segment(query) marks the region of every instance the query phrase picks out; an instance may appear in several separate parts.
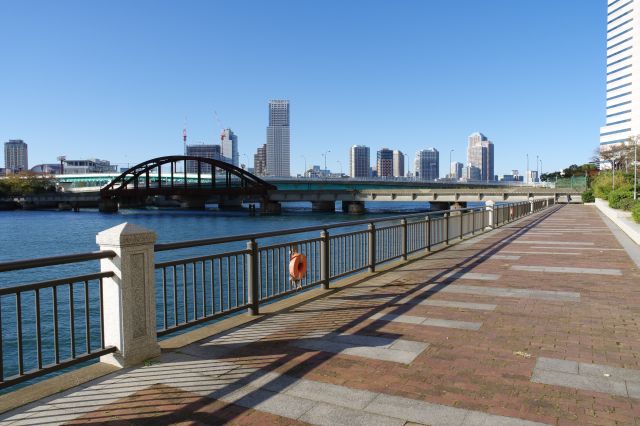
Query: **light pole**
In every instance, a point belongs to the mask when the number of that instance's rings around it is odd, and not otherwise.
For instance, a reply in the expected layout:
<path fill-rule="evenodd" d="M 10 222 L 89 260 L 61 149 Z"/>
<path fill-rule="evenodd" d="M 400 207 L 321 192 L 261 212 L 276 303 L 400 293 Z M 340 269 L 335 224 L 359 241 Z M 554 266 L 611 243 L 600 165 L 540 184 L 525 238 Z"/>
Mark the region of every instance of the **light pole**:
<path fill-rule="evenodd" d="M 453 175 L 451 171 L 452 165 L 452 152 L 454 152 L 454 149 L 450 149 L 450 153 L 449 158 L 450 156 L 449 167 L 449 178 L 452 179 L 453 177 Z"/>
<path fill-rule="evenodd" d="M 637 174 L 638 168 L 637 155 L 638 137 L 636 137 L 634 143 L 634 200 L 637 200 Z"/>
<path fill-rule="evenodd" d="M 341 161 L 339 160 L 337 160 L 337 162 L 340 168 L 340 174 L 342 178 L 342 176 L 343 170 Z"/>
<path fill-rule="evenodd" d="M 306 177 L 307 171 L 307 166 L 306 157 L 303 155 L 300 156 L 304 159 L 304 166 L 303 177 Z"/>
<path fill-rule="evenodd" d="M 539 157 L 537 154 L 536 156 L 536 178 L 538 181 L 539 183 L 540 179 L 538 163 L 539 161 Z"/>
<path fill-rule="evenodd" d="M 612 190 L 615 190 L 615 159 L 613 158 L 611 159 L 612 165 Z"/>
<path fill-rule="evenodd" d="M 331 152 L 332 151 L 328 150 L 323 154 L 322 154 L 324 158 L 324 166 L 325 174 L 327 169 L 326 163 L 327 159 L 327 154 Z"/>
<path fill-rule="evenodd" d="M 530 180 L 529 165 L 529 157 L 527 152 L 526 157 L 526 183 L 529 184 L 530 184 Z"/>

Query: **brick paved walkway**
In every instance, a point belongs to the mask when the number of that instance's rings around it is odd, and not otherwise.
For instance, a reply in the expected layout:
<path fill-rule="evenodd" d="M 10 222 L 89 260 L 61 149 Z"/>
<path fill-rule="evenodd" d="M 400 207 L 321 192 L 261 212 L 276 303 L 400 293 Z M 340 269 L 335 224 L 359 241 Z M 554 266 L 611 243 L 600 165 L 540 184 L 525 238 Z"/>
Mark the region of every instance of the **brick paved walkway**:
<path fill-rule="evenodd" d="M 347 424 L 362 425 L 393 424 L 475 425 L 566 424 L 579 425 L 640 424 L 640 272 L 597 211 L 589 206 L 571 205 L 539 214 L 390 271 L 295 308 L 165 354 L 152 366 L 121 372 L 5 417 L 2 424 L 168 424 Z"/>

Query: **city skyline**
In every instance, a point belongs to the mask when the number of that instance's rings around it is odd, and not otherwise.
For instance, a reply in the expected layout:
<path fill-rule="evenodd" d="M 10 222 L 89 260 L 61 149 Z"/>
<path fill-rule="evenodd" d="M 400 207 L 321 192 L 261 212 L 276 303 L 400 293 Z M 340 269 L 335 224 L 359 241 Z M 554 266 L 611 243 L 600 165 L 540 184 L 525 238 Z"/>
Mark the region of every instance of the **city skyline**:
<path fill-rule="evenodd" d="M 188 7 L 144 2 L 128 5 L 124 17 L 114 5 L 92 7 L 73 1 L 54 7 L 43 2 L 37 9 L 21 3 L 4 4 L 3 15 L 11 17 L 0 30 L 4 53 L 13 65 L 0 70 L 0 89 L 7 102 L 0 106 L 0 139 L 23 139 L 29 143 L 31 164 L 47 163 L 64 154 L 78 158 L 106 158 L 117 164 L 134 164 L 153 157 L 182 152 L 182 130 L 186 119 L 190 141 L 213 142 L 223 128 L 232 128 L 241 138 L 240 163 L 251 164 L 251 157 L 264 142 L 265 104 L 270 98 L 288 98 L 295 106 L 295 125 L 291 131 L 291 174 L 302 173 L 304 154 L 308 163 L 323 164 L 323 146 L 332 145 L 327 161 L 329 168 L 339 169 L 338 160 L 345 164 L 349 146 L 365 143 L 375 149 L 391 145 L 387 139 L 393 134 L 396 147 L 407 154 L 434 145 L 444 153 L 454 148 L 453 161 L 465 162 L 465 137 L 480 127 L 501 147 L 495 166 L 496 175 L 506 174 L 513 168 L 525 169 L 526 154 L 544 159 L 544 170 L 557 170 L 572 162 L 587 162 L 600 141 L 598 127 L 604 114 L 605 84 L 606 3 L 596 2 L 561 2 L 547 0 L 525 5 L 496 0 L 488 2 L 463 1 L 459 4 L 409 2 L 402 4 L 367 3 L 367 7 L 328 1 L 322 9 L 293 2 L 231 4 L 195 2 Z M 236 32 L 221 33 L 207 24 L 213 19 L 236 21 Z M 266 24 L 274 17 L 286 17 L 287 38 L 283 30 Z M 273 38 L 280 41 L 283 55 L 267 55 Z M 391 22 L 404 22 L 395 32 L 382 31 Z M 336 21 L 338 30 L 319 24 L 324 20 Z M 442 155 L 440 169 L 448 170 L 448 155 Z M 484 21 L 483 34 L 478 34 L 473 23 Z M 566 44 L 572 46 L 571 58 L 566 56 Z M 482 67 L 468 67 L 469 62 L 482 63 Z M 223 65 L 231 57 L 234 67 Z M 560 18 L 571 15 L 569 24 Z"/>

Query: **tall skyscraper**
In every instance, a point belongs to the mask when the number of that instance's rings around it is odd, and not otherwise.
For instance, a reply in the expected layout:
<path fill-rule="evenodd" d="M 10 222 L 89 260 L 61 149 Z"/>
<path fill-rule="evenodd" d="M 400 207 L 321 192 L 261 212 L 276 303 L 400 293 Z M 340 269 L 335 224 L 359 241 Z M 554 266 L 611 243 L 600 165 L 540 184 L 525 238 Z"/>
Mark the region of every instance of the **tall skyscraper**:
<path fill-rule="evenodd" d="M 405 156 L 402 152 L 398 150 L 393 150 L 393 177 L 404 177 L 405 173 L 404 166 L 405 160 Z"/>
<path fill-rule="evenodd" d="M 238 139 L 231 129 L 227 128 L 222 131 L 221 136 L 221 153 L 223 161 L 230 163 L 237 167 L 239 164 Z"/>
<path fill-rule="evenodd" d="M 350 159 L 349 176 L 356 178 L 365 178 L 370 177 L 370 148 L 366 146 L 362 145 L 353 145 L 350 150 Z"/>
<path fill-rule="evenodd" d="M 423 150 L 416 152 L 415 165 L 415 176 L 422 180 L 434 180 L 439 178 L 439 153 L 437 149 L 433 148 Z"/>
<path fill-rule="evenodd" d="M 202 144 L 198 145 L 186 145 L 186 156 L 194 156 L 207 158 L 217 160 L 221 160 L 222 157 L 221 152 L 221 146 L 216 144 Z M 193 160 L 187 160 L 187 173 L 198 173 L 198 162 Z M 211 165 L 207 164 L 201 164 L 200 172 L 210 174 L 211 172 Z"/>
<path fill-rule="evenodd" d="M 480 171 L 480 180 L 485 181 L 492 181 L 495 179 L 494 174 L 494 145 L 486 136 L 479 132 L 476 132 L 469 136 L 468 140 L 467 163 L 468 167 L 477 167 Z"/>
<path fill-rule="evenodd" d="M 377 153 L 377 163 L 376 161 L 377 168 L 377 177 L 393 177 L 393 159 L 394 155 L 392 150 L 385 148 L 381 148 Z"/>
<path fill-rule="evenodd" d="M 14 173 L 22 171 L 28 171 L 28 145 L 22 140 L 10 140 L 4 144 L 4 148 L 5 168 L 7 172 L 12 172 Z"/>
<path fill-rule="evenodd" d="M 254 174 L 258 176 L 263 176 L 266 174 L 267 154 L 267 146 L 268 145 L 264 144 L 258 148 L 256 153 L 254 156 Z"/>
<path fill-rule="evenodd" d="M 636 2 L 609 0 L 607 13 L 606 90 L 606 112 L 605 125 L 600 128 L 600 151 L 605 150 L 613 146 L 626 142 L 629 137 L 640 134 L 640 108 L 634 108 L 640 101 L 640 90 L 633 90 L 634 79 L 640 74 L 639 55 L 631 53 L 639 46 L 636 42 L 640 39 L 640 8 Z"/>
<path fill-rule="evenodd" d="M 290 125 L 289 100 L 269 100 L 269 125 L 267 128 L 267 162 L 266 175 L 280 177 L 290 177 Z"/>

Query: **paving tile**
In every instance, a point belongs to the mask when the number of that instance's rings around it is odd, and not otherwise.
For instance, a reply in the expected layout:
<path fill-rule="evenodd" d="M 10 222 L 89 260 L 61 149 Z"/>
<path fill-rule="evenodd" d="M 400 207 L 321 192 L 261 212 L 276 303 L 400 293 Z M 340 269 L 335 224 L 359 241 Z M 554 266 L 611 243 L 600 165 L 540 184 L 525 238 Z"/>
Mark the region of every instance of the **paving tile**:
<path fill-rule="evenodd" d="M 482 310 L 491 311 L 496 309 L 497 305 L 495 304 L 478 303 L 466 302 L 453 301 L 441 300 L 432 300 L 428 299 L 419 302 L 418 304 L 426 306 L 432 306 L 452 308 L 468 309 L 477 310 Z"/>
<path fill-rule="evenodd" d="M 565 267 L 543 266 L 512 265 L 510 269 L 514 270 L 532 272 L 559 273 L 586 274 L 602 275 L 621 276 L 622 272 L 618 269 L 598 268 L 587 268 Z"/>
<path fill-rule="evenodd" d="M 576 374 L 569 374 L 556 371 L 550 371 L 538 369 L 534 369 L 532 377 L 532 381 L 538 383 L 561 386 L 590 391 L 600 392 L 612 395 L 624 396 L 628 396 L 626 385 L 624 381 L 614 380 L 604 377 L 600 378 L 591 376 L 584 376 Z"/>
<path fill-rule="evenodd" d="M 542 357 L 538 357 L 535 368 L 545 370 L 573 374 L 578 374 L 579 372 L 578 363 L 574 361 L 565 360 L 548 358 Z"/>
<path fill-rule="evenodd" d="M 436 426 L 439 425 L 461 425 L 468 413 L 467 410 L 460 409 L 399 397 L 381 394 L 365 408 L 366 412 L 390 416 L 414 422 Z"/>
<path fill-rule="evenodd" d="M 378 414 L 374 414 L 359 410 L 355 410 L 328 404 L 318 404 L 303 415 L 300 420 L 316 425 L 331 426 L 335 425 L 354 426 L 401 426 L 405 424 L 404 420 L 393 418 Z"/>

